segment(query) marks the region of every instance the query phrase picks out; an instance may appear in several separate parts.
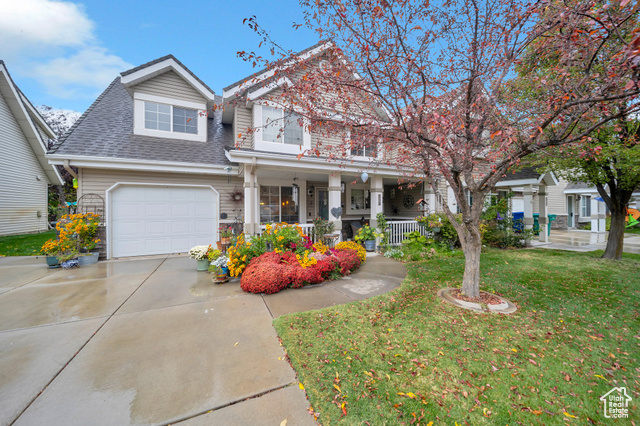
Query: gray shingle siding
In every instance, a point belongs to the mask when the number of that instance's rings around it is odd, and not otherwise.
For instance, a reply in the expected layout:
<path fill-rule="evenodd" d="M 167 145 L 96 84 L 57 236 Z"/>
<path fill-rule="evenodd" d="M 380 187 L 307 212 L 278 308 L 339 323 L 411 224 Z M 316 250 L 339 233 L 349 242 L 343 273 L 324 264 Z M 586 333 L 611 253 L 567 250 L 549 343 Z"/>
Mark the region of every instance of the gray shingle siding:
<path fill-rule="evenodd" d="M 177 139 L 170 139 L 136 135 L 133 134 L 134 101 L 117 77 L 111 84 L 90 107 L 69 131 L 52 149 L 50 153 L 61 155 L 166 161 L 213 165 L 225 165 L 230 164 L 224 153 L 224 145 L 233 145 L 233 135 L 232 126 L 222 123 L 220 110 L 213 113 L 208 120 L 208 132 L 207 143 Z"/>

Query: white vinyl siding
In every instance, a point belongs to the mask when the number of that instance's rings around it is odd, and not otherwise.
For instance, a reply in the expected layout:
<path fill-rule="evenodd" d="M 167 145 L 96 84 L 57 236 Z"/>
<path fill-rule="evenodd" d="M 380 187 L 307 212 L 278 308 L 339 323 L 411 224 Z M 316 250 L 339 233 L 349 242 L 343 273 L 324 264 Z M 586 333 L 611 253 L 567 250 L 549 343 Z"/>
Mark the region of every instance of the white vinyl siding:
<path fill-rule="evenodd" d="M 174 71 L 170 71 L 138 84 L 132 88 L 136 92 L 165 97 L 197 102 L 205 102 L 206 100 L 203 96 Z"/>
<path fill-rule="evenodd" d="M 0 94 L 0 235 L 7 235 L 47 231 L 47 186 L 49 180 L 8 105 L 4 97 Z"/>
<path fill-rule="evenodd" d="M 241 148 L 252 149 L 254 148 L 254 137 L 253 132 L 249 132 L 248 130 L 253 128 L 253 124 L 252 111 L 245 107 L 238 105 L 234 111 L 234 120 L 233 122 L 236 145 Z"/>

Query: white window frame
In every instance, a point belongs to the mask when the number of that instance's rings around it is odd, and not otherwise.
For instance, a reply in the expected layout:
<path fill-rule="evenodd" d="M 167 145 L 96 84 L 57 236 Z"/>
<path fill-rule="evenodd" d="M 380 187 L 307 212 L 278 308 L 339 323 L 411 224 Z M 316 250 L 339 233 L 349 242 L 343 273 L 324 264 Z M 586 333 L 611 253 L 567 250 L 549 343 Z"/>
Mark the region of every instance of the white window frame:
<path fill-rule="evenodd" d="M 272 152 L 298 154 L 306 150 L 311 148 L 311 135 L 307 126 L 307 120 L 303 119 L 305 123 L 303 129 L 302 145 L 285 144 L 284 142 L 272 142 L 263 140 L 262 136 L 263 134 L 261 129 L 262 125 L 262 118 L 263 106 L 280 109 L 284 112 L 280 106 L 264 101 L 259 104 L 257 102 L 253 107 L 253 122 L 256 129 L 254 136 L 254 148 L 257 150 L 262 150 Z"/>
<path fill-rule="evenodd" d="M 148 136 L 171 139 L 178 139 L 202 142 L 206 142 L 207 138 L 207 116 L 199 113 L 206 110 L 206 103 L 187 101 L 135 92 L 134 95 L 134 134 L 139 135 Z M 170 131 L 149 129 L 145 128 L 145 102 L 150 102 L 167 105 L 171 105 L 170 121 Z M 173 106 L 188 109 L 197 110 L 197 134 L 177 132 L 173 132 Z"/>
<path fill-rule="evenodd" d="M 262 187 L 278 187 L 278 205 L 279 209 L 278 216 L 278 221 L 275 223 L 282 223 L 282 187 L 292 188 L 294 186 L 290 184 L 282 184 L 276 183 L 272 184 L 266 183 L 259 186 L 258 191 L 257 203 L 258 201 L 258 219 L 261 225 L 272 222 L 267 222 L 263 223 L 260 216 L 261 200 L 260 201 L 261 196 L 260 192 Z M 300 223 L 301 211 L 302 197 L 300 193 L 300 189 L 298 189 L 298 205 L 295 207 L 297 208 L 298 220 L 296 223 Z"/>
<path fill-rule="evenodd" d="M 582 195 L 580 201 L 580 217 L 585 218 L 590 218 L 591 216 L 591 198 L 590 196 Z"/>
<path fill-rule="evenodd" d="M 363 184 L 347 184 L 345 204 L 347 206 L 347 210 L 349 214 L 358 214 L 362 215 L 365 214 L 370 213 L 371 209 L 370 207 L 367 209 L 352 209 L 351 204 L 351 194 L 353 189 L 363 189 L 365 192 L 365 200 L 366 198 L 366 192 L 369 191 L 369 195 L 370 199 L 369 202 L 371 207 L 371 194 L 369 185 Z"/>
<path fill-rule="evenodd" d="M 376 143 L 376 149 L 375 147 L 376 152 L 376 156 L 367 156 L 355 155 L 353 154 L 353 150 L 351 147 L 349 150 L 349 154 L 352 159 L 362 161 L 373 161 L 382 159 L 382 156 L 381 147 L 380 143 Z M 351 138 L 351 131 L 348 131 L 348 135 L 350 141 Z M 365 148 L 366 150 L 366 147 L 362 147 Z"/>

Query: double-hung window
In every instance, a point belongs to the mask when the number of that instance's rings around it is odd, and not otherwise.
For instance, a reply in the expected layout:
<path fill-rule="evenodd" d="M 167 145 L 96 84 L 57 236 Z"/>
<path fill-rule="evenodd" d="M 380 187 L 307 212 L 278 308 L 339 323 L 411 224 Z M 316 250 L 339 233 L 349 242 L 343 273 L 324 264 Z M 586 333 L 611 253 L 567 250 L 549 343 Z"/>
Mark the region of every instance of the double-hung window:
<path fill-rule="evenodd" d="M 145 115 L 144 123 L 145 129 L 165 131 L 180 133 L 185 133 L 197 135 L 198 131 L 198 111 L 181 107 L 153 102 L 145 101 L 144 105 Z"/>
<path fill-rule="evenodd" d="M 267 142 L 282 143 L 292 145 L 303 145 L 303 128 L 301 124 L 302 120 L 301 116 L 293 112 L 266 106 L 262 106 L 262 140 Z"/>

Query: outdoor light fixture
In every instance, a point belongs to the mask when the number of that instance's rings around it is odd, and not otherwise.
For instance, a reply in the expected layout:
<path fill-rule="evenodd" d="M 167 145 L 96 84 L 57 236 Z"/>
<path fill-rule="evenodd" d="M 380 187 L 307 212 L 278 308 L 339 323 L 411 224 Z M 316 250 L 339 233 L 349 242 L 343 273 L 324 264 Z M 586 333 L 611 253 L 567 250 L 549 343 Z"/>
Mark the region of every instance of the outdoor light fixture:
<path fill-rule="evenodd" d="M 299 185 L 295 183 L 293 183 L 292 186 L 292 197 L 294 202 L 296 206 L 299 204 Z"/>
<path fill-rule="evenodd" d="M 361 175 L 361 179 L 363 183 L 366 183 L 368 179 L 369 176 L 367 172 L 363 172 Z"/>
<path fill-rule="evenodd" d="M 307 191 L 307 195 L 310 197 L 313 197 L 314 192 L 315 188 L 312 184 L 308 189 Z"/>

